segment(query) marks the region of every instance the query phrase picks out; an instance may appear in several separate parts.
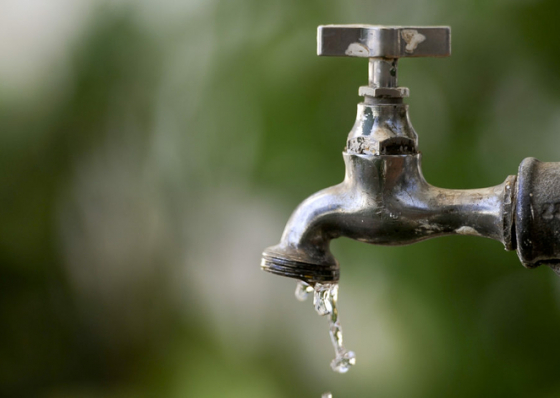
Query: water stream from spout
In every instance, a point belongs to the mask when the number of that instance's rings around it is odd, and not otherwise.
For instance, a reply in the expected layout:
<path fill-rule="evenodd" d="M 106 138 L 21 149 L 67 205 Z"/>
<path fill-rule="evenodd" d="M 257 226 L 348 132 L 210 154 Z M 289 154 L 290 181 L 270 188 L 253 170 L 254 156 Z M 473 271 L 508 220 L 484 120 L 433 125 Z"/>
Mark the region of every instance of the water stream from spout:
<path fill-rule="evenodd" d="M 331 368 L 336 372 L 345 374 L 356 361 L 354 352 L 346 350 L 343 344 L 342 330 L 338 318 L 337 302 L 338 296 L 338 284 L 334 283 L 329 283 L 323 284 L 317 283 L 313 286 L 301 281 L 296 286 L 295 296 L 300 301 L 305 301 L 313 291 L 313 301 L 316 312 L 322 316 L 329 315 L 330 330 L 329 330 L 332 343 L 335 350 L 335 358 L 331 363 Z"/>

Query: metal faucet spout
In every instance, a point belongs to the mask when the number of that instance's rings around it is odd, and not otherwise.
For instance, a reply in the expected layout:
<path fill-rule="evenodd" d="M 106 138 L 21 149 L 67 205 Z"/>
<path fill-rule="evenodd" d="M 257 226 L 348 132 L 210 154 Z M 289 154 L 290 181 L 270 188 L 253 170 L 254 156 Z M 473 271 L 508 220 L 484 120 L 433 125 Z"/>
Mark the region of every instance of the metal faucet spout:
<path fill-rule="evenodd" d="M 339 280 L 339 265 L 329 249 L 330 241 L 341 236 L 372 244 L 385 245 L 406 245 L 434 237 L 457 234 L 481 236 L 501 241 L 509 250 L 511 242 L 513 190 L 516 176 L 509 176 L 505 182 L 495 187 L 471 190 L 454 190 L 438 188 L 427 183 L 422 174 L 420 165 L 421 155 L 364 155 L 345 152 L 346 174 L 342 183 L 319 192 L 307 199 L 295 210 L 287 224 L 280 244 L 266 249 L 263 254 L 262 268 L 267 271 L 312 283 Z"/>

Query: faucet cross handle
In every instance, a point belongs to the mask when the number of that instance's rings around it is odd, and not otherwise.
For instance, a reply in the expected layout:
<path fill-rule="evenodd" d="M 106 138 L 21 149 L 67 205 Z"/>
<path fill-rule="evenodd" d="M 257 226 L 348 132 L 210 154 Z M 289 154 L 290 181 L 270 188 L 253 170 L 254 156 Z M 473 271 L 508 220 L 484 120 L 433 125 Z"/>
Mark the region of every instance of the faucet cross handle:
<path fill-rule="evenodd" d="M 323 25 L 318 27 L 317 38 L 317 55 L 322 56 L 340 56 L 369 58 L 369 86 L 360 87 L 360 94 L 372 97 L 385 97 L 400 98 L 408 96 L 408 89 L 404 87 L 397 87 L 397 66 L 399 58 L 408 57 L 445 57 L 451 55 L 451 31 L 449 26 L 415 27 L 367 25 Z"/>

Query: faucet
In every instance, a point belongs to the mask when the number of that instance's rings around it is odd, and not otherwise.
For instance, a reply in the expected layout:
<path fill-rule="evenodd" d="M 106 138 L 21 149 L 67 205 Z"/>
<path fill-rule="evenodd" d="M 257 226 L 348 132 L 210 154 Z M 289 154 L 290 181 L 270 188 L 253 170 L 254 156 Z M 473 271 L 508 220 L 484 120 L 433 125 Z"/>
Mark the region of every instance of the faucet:
<path fill-rule="evenodd" d="M 431 238 L 455 234 L 479 236 L 500 241 L 507 250 L 516 250 L 522 264 L 529 269 L 545 264 L 560 274 L 560 163 L 545 163 L 533 158 L 523 160 L 516 175 L 509 175 L 502 184 L 487 188 L 463 190 L 439 188 L 429 184 L 423 176 L 417 135 L 409 119 L 408 106 L 402 100 L 409 96 L 409 89 L 397 85 L 398 62 L 400 58 L 417 57 L 445 57 L 451 55 L 451 31 L 449 27 L 412 27 L 365 25 L 325 25 L 318 27 L 317 52 L 319 56 L 340 56 L 369 58 L 369 85 L 360 87 L 359 94 L 365 98 L 358 106 L 356 121 L 349 134 L 343 153 L 346 170 L 343 182 L 314 194 L 300 204 L 289 219 L 279 244 L 265 249 L 262 255 L 261 269 L 272 273 L 300 280 L 311 285 L 319 283 L 336 283 L 340 277 L 339 264 L 329 249 L 331 239 L 345 237 L 372 244 L 393 246 L 410 244 Z"/>

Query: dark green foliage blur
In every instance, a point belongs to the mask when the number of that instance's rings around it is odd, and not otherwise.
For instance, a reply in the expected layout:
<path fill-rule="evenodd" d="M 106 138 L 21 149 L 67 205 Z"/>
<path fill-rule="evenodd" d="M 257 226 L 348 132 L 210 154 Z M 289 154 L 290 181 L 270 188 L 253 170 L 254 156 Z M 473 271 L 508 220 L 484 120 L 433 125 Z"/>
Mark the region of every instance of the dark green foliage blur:
<path fill-rule="evenodd" d="M 449 188 L 477 188 L 501 183 L 528 156 L 560 162 L 560 42 L 557 27 L 560 3 L 550 0 L 392 0 L 192 0 L 181 2 L 58 0 L 51 3 L 10 0 L 0 7 L 4 16 L 0 46 L 0 397 L 318 397 L 330 390 L 334 397 L 420 398 L 525 397 L 560 397 L 557 363 L 560 356 L 560 280 L 550 269 L 524 270 L 513 252 L 505 252 L 499 243 L 472 237 L 447 237 L 404 247 L 377 247 L 347 240 L 333 242 L 333 251 L 341 263 L 340 312 L 347 347 L 356 352 L 358 364 L 345 375 L 334 374 L 328 365 L 333 356 L 325 320 L 317 317 L 310 303 L 298 303 L 292 294 L 296 283 L 259 270 L 260 250 L 277 242 L 292 209 L 308 195 L 341 181 L 344 173 L 341 152 L 355 116 L 358 87 L 367 81 L 367 61 L 356 59 L 318 58 L 315 54 L 317 24 L 451 25 L 453 57 L 444 59 L 405 59 L 400 62 L 399 83 L 411 89 L 410 115 L 419 137 L 425 175 L 431 184 Z"/>

